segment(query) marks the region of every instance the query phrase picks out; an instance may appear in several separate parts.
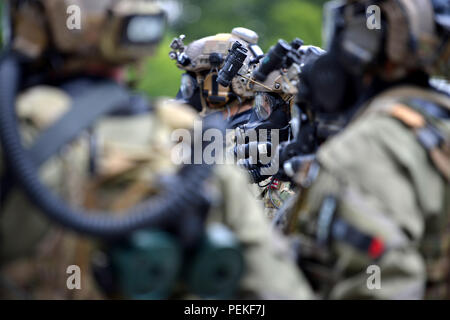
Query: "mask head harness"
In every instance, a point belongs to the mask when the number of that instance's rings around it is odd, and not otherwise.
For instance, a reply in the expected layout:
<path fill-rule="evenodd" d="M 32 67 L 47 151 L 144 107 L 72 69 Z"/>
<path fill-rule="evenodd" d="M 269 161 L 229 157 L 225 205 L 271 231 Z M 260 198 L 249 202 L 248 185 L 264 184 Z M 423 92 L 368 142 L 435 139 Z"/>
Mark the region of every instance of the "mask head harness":
<path fill-rule="evenodd" d="M 290 115 L 290 110 L 293 105 L 293 97 L 297 92 L 298 80 L 303 68 L 313 60 L 325 53 L 322 49 L 312 46 L 303 46 L 303 41 L 296 37 L 290 44 L 283 40 L 279 40 L 269 51 L 267 55 L 262 59 L 252 74 L 253 81 L 252 88 L 255 92 L 255 96 L 253 112 L 249 122 L 245 127 L 255 129 L 265 128 L 272 129 L 280 129 L 285 132 L 282 140 L 288 139 L 288 126 Z"/>

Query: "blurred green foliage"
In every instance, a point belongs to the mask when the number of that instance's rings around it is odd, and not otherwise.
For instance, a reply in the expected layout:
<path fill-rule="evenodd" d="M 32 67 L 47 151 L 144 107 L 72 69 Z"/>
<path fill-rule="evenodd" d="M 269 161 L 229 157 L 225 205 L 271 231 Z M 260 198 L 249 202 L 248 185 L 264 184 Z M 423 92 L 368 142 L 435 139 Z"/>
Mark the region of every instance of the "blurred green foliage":
<path fill-rule="evenodd" d="M 135 84 L 136 88 L 140 91 L 144 92 L 153 97 L 165 96 L 168 97 L 174 97 L 178 90 L 182 70 L 177 68 L 175 62 L 169 58 L 170 47 L 169 46 L 175 34 L 167 33 L 166 35 L 155 52 L 155 55 L 150 58 L 139 66 L 130 68 L 129 77 Z"/>
<path fill-rule="evenodd" d="M 180 78 L 182 71 L 177 68 L 174 61 L 170 60 L 168 56 L 170 42 L 175 35 L 186 34 L 186 44 L 203 37 L 225 32 L 230 32 L 235 27 L 246 27 L 258 32 L 260 39 L 259 45 L 266 51 L 280 38 L 290 41 L 297 37 L 303 39 L 306 44 L 321 45 L 321 31 L 322 7 L 326 0 L 217 0 L 183 0 L 183 14 L 175 25 L 170 27 L 166 36 L 154 56 L 148 60 L 137 74 L 135 69 L 131 74 L 137 81 L 136 85 L 138 89 L 147 93 L 152 96 L 165 96 L 174 97 L 178 91 Z"/>

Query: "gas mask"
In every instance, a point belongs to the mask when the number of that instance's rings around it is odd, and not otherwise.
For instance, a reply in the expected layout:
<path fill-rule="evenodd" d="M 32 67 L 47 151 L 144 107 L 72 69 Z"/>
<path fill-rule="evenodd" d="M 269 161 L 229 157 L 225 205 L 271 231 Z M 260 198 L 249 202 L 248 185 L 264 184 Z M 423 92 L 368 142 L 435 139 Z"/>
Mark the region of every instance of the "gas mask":
<path fill-rule="evenodd" d="M 288 103 L 278 94 L 266 92 L 259 92 L 255 94 L 255 102 L 248 123 L 236 128 L 236 146 L 233 152 L 238 159 L 238 165 L 248 170 L 253 182 L 258 183 L 266 179 L 267 177 L 276 173 L 276 167 L 272 165 L 276 157 L 276 153 L 279 143 L 288 140 L 290 136 L 289 115 Z"/>
<path fill-rule="evenodd" d="M 191 106 L 200 113 L 202 111 L 201 90 L 198 84 L 194 74 L 190 72 L 185 72 L 181 77 L 181 82 L 179 91 L 176 97 L 176 99 L 181 101 Z"/>
<path fill-rule="evenodd" d="M 259 92 L 255 94 L 254 106 L 248 122 L 244 125 L 240 127 L 240 131 L 244 133 L 253 130 L 257 131 L 265 128 L 268 132 L 268 141 L 270 141 L 270 131 L 275 129 L 280 131 L 279 132 L 280 141 L 288 140 L 289 134 L 289 117 L 288 104 L 277 94 L 266 92 Z"/>
<path fill-rule="evenodd" d="M 332 114 L 338 114 L 355 104 L 363 89 L 363 76 L 368 71 L 379 61 L 384 36 L 382 30 L 371 29 L 367 28 L 366 6 L 362 4 L 343 5 L 344 1 L 333 1 L 325 5 L 324 37 L 328 51 L 325 55 L 320 56 L 316 61 L 304 67 L 300 76 L 300 81 L 298 98 L 299 102 L 309 103 L 314 111 Z M 348 22 L 345 15 L 350 12 L 353 16 Z"/>
<path fill-rule="evenodd" d="M 353 105 L 357 107 L 356 98 L 361 102 L 367 100 L 380 85 L 390 86 L 395 83 L 415 81 L 409 76 L 420 73 L 432 74 L 438 71 L 433 68 L 437 62 L 448 62 L 448 53 L 439 34 L 436 30 L 440 28 L 444 30 L 450 23 L 446 23 L 440 13 L 445 12 L 440 5 L 441 1 L 417 0 L 354 1 L 336 0 L 327 3 L 324 8 L 324 26 L 323 35 L 329 53 L 315 63 L 303 79 L 310 92 L 302 99 L 311 101 L 316 109 L 329 113 L 341 113 Z M 377 19 L 376 26 L 370 27 L 370 22 Z M 362 86 L 363 76 L 367 85 Z M 441 65 L 439 69 L 444 71 L 446 67 Z M 382 14 L 377 16 L 376 9 Z M 378 6 L 371 7 L 375 2 Z M 442 1 L 443 5 L 449 1 Z"/>
<path fill-rule="evenodd" d="M 321 57 L 309 66 L 305 68 L 300 76 L 300 83 L 297 98 L 299 102 L 307 104 L 316 112 L 332 114 L 337 115 L 345 109 L 353 105 L 357 100 L 361 87 L 362 77 L 354 76 L 348 73 L 340 64 L 337 56 L 330 52 Z"/>

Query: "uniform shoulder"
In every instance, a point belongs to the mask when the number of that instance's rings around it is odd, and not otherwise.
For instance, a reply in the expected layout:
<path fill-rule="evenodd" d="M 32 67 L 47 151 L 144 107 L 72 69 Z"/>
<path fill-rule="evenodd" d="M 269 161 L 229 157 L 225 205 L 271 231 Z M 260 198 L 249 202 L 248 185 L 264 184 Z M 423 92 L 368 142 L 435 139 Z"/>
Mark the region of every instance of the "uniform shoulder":
<path fill-rule="evenodd" d="M 377 159 L 378 157 L 387 156 L 386 152 L 390 149 L 396 149 L 401 148 L 397 152 L 402 152 L 409 147 L 416 144 L 413 134 L 409 130 L 396 120 L 385 114 L 372 114 L 365 117 L 358 119 L 352 123 L 342 132 L 325 143 L 318 152 L 318 158 L 321 165 L 326 167 L 331 170 L 337 169 L 341 170 L 345 169 L 352 170 L 359 165 L 367 165 Z"/>
<path fill-rule="evenodd" d="M 428 152 L 419 139 L 415 130 L 399 119 L 386 112 L 369 112 L 353 121 L 343 132 L 332 139 L 321 148 L 318 155 L 319 162 L 324 169 L 341 179 L 355 183 L 369 192 L 383 198 L 390 197 L 385 193 L 388 191 L 399 195 L 401 188 L 407 188 L 409 193 L 414 193 L 422 209 L 427 212 L 439 212 L 442 203 L 443 189 L 443 178 L 431 160 Z"/>
<path fill-rule="evenodd" d="M 157 118 L 161 121 L 166 125 L 174 129 L 179 128 L 184 128 L 189 129 L 193 127 L 194 121 L 201 120 L 197 113 L 193 108 L 188 105 L 172 99 L 162 98 L 156 101 L 155 106 L 156 114 Z"/>
<path fill-rule="evenodd" d="M 352 121 L 348 127 L 340 134 L 326 143 L 319 153 L 319 158 L 323 164 L 332 167 L 346 165 L 350 166 L 356 162 L 363 162 L 370 163 L 383 154 L 388 158 L 400 160 L 408 167 L 408 162 L 413 162 L 427 157 L 426 151 L 420 143 L 414 130 L 429 125 L 428 122 L 436 126 L 436 129 L 441 130 L 444 136 L 449 136 L 450 132 L 448 113 L 450 109 L 450 97 L 432 90 L 413 87 L 398 87 L 381 94 L 370 101 L 361 114 Z M 441 119 L 436 119 L 437 108 L 448 115 Z M 415 158 L 408 161 L 408 157 Z"/>
<path fill-rule="evenodd" d="M 62 90 L 56 87 L 44 85 L 41 85 L 25 90 L 18 96 L 16 104 L 17 112 L 19 118 L 28 120 L 32 123 L 39 129 L 44 129 L 54 122 L 70 108 L 71 100 L 70 96 Z"/>

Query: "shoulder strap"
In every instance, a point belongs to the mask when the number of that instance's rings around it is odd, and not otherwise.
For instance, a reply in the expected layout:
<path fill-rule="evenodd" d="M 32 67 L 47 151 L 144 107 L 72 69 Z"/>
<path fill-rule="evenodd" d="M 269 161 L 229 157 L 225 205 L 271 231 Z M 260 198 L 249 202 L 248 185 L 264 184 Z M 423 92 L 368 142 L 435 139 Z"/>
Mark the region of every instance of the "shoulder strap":
<path fill-rule="evenodd" d="M 441 133 L 437 128 L 427 121 L 423 115 L 403 104 L 396 104 L 389 110 L 389 114 L 411 128 L 415 133 L 420 144 L 426 149 L 431 160 L 436 168 L 445 179 L 450 182 L 450 139 L 448 135 L 446 136 Z"/>
<path fill-rule="evenodd" d="M 81 95 L 75 97 L 69 111 L 47 129 L 40 134 L 28 151 L 28 155 L 32 158 L 37 167 L 41 166 L 43 163 L 56 153 L 65 145 L 77 137 L 81 131 L 87 128 L 103 115 L 124 109 L 130 102 L 130 95 L 126 89 L 111 81 L 104 81 L 90 87 Z M 6 173 L 0 178 L 1 188 L 1 203 L 4 203 L 14 183 L 10 170 L 6 170 Z"/>
<path fill-rule="evenodd" d="M 388 91 L 377 97 L 367 108 L 364 114 L 384 112 L 397 119 L 403 123 L 414 131 L 420 144 L 426 149 L 432 162 L 441 175 L 450 183 L 450 134 L 442 132 L 432 124 L 424 113 L 411 106 L 418 101 L 431 102 L 446 110 L 450 110 L 450 98 L 443 94 L 416 87 L 400 87 Z M 409 103 L 414 99 L 414 103 Z"/>
<path fill-rule="evenodd" d="M 450 98 L 446 94 L 434 91 L 433 90 L 420 87 L 412 86 L 399 86 L 392 89 L 384 91 L 382 94 L 378 95 L 369 102 L 365 112 L 363 114 L 390 108 L 390 105 L 394 102 L 402 101 L 406 99 L 419 98 L 426 101 L 430 101 L 446 109 L 446 110 L 450 110 Z"/>
<path fill-rule="evenodd" d="M 28 151 L 29 155 L 33 160 L 38 167 L 52 156 L 62 147 L 78 136 L 81 131 L 87 128 L 103 115 L 122 109 L 128 104 L 130 97 L 129 93 L 122 87 L 115 83 L 111 82 L 103 82 L 90 88 L 82 95 L 75 98 L 69 111 L 66 113 L 57 121 L 43 132 L 39 136 Z"/>

